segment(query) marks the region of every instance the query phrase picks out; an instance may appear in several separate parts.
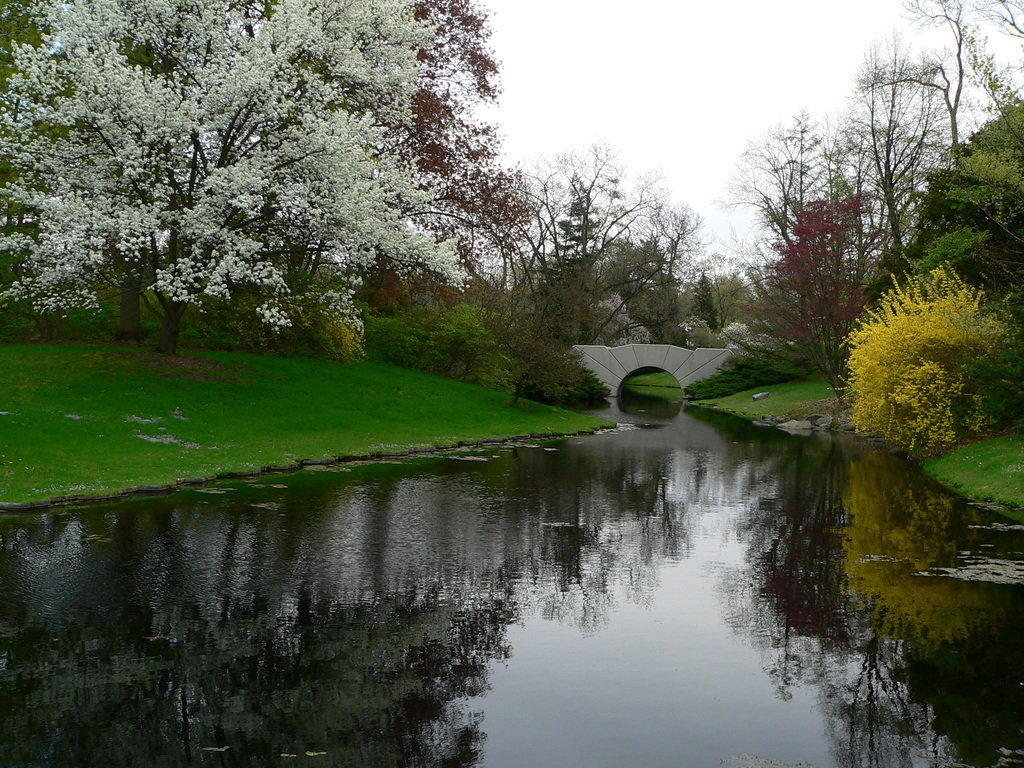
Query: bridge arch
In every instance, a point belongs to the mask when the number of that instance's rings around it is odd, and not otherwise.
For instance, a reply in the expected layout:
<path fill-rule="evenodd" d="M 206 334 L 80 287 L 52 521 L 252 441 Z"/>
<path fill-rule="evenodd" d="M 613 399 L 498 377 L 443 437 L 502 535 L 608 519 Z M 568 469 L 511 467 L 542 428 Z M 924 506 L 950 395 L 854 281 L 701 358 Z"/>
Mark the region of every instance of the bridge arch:
<path fill-rule="evenodd" d="M 639 344 L 628 344 L 616 347 L 593 345 L 578 345 L 573 348 L 580 354 L 582 363 L 617 396 L 624 380 L 634 372 L 640 369 L 651 368 L 663 370 L 673 375 L 682 387 L 716 373 L 731 356 L 731 350 L 700 348 L 693 350 L 671 345 Z"/>

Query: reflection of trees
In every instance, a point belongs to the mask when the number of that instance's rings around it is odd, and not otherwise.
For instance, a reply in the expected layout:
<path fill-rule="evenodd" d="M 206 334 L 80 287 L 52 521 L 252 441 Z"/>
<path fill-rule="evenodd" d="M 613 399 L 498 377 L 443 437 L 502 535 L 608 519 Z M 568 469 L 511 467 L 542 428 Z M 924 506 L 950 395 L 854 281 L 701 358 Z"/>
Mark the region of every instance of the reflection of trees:
<path fill-rule="evenodd" d="M 333 765 L 473 765 L 483 734 L 464 701 L 486 689 L 487 663 L 508 656 L 504 630 L 514 618 L 500 589 L 477 590 L 473 600 L 449 604 L 438 585 L 427 583 L 394 594 L 342 600 L 345 584 L 333 591 L 295 560 L 274 556 L 292 531 L 272 532 L 236 509 L 200 520 L 186 512 L 170 514 L 154 529 L 152 516 L 130 513 L 62 522 L 50 517 L 34 531 L 4 531 L 4 548 L 30 593 L 46 600 L 1 605 L 5 666 L 0 672 L 0 762 L 6 765 L 184 765 L 215 754 L 202 748 L 231 746 L 216 759 L 223 765 L 266 765 L 283 753 L 327 752 Z"/>
<path fill-rule="evenodd" d="M 765 653 L 765 667 L 784 699 L 797 684 L 816 688 L 831 737 L 836 764 L 853 768 L 947 764 L 994 765 L 1000 757 L 999 748 L 1020 748 L 1019 719 L 1024 707 L 1024 668 L 1016 649 L 1024 622 L 1020 589 L 919 574 L 932 568 L 954 566 L 963 551 L 1020 552 L 1021 537 L 1003 532 L 991 543 L 979 524 L 986 513 L 972 510 L 889 455 L 850 453 L 839 444 L 807 440 L 763 461 L 750 457 L 764 481 L 751 485 L 751 502 L 738 527 L 748 545 L 745 569 L 722 574 L 721 592 L 731 624 Z"/>
<path fill-rule="evenodd" d="M 1019 587 L 924 575 L 931 568 L 955 566 L 963 552 L 1016 553 L 1019 558 L 1022 536 L 1008 532 L 985 533 L 990 514 L 967 507 L 947 492 L 901 470 L 900 466 L 879 456 L 867 456 L 851 465 L 846 498 L 852 518 L 846 537 L 846 566 L 853 590 L 866 607 L 875 634 L 901 651 L 893 666 L 904 689 L 902 695 L 927 704 L 933 729 L 955 743 L 960 759 L 971 765 L 995 765 L 1003 749 L 1024 747 L 1024 737 L 1019 728 L 1024 702 L 1024 662 L 1020 662 L 1019 643 L 1024 624 L 1024 598 Z"/>
<path fill-rule="evenodd" d="M 979 621 L 987 621 L 989 597 L 976 583 L 914 575 L 933 567 L 955 565 L 958 549 L 971 539 L 962 506 L 955 497 L 924 482 L 909 482 L 902 466 L 883 456 L 869 456 L 851 464 L 846 499 L 853 520 L 846 533 L 845 566 L 851 578 L 851 587 L 868 608 L 874 626 L 882 634 L 913 641 L 920 647 L 937 647 L 968 635 Z"/>
<path fill-rule="evenodd" d="M 847 517 L 839 495 L 850 450 L 841 441 L 791 438 L 783 451 L 774 450 L 765 460 L 754 462 L 750 475 L 761 480 L 753 487 L 747 513 L 737 525 L 739 534 L 748 542 L 745 573 L 733 575 L 731 590 L 735 592 L 738 582 L 747 582 L 746 599 L 733 606 L 732 624 L 752 631 L 780 653 L 771 672 L 783 695 L 788 684 L 799 681 L 799 669 L 789 669 L 790 664 L 800 665 L 800 659 L 790 656 L 789 646 L 800 638 L 811 638 L 827 642 L 832 648 L 845 648 L 849 643 L 850 608 L 845 593 L 845 579 L 842 569 L 842 529 Z"/>
<path fill-rule="evenodd" d="M 650 602 L 664 564 L 690 555 L 697 519 L 747 546 L 743 568 L 722 572 L 722 599 L 733 627 L 764 652 L 764 665 L 784 699 L 799 685 L 816 689 L 832 736 L 836 765 L 860 768 L 919 765 L 930 754 L 940 765 L 953 750 L 976 766 L 993 764 L 996 746 L 1017 746 L 1024 676 L 1016 647 L 1024 618 L 1019 589 L 913 575 L 916 571 L 955 564 L 959 550 L 994 541 L 993 552 L 1021 551 L 1020 535 L 986 533 L 965 523 L 962 509 L 885 456 L 862 458 L 843 441 L 796 438 L 743 425 L 718 427 L 714 415 L 562 445 L 481 451 L 488 462 L 444 460 L 398 467 L 383 465 L 293 479 L 288 490 L 244 489 L 223 496 L 199 495 L 118 508 L 0 523 L 0 765 L 179 765 L 212 760 L 223 765 L 264 765 L 278 756 L 325 750 L 336 765 L 470 765 L 480 762 L 485 728 L 471 701 L 487 690 L 489 665 L 509 657 L 507 626 L 538 616 L 596 632 L 620 601 Z"/>
<path fill-rule="evenodd" d="M 222 765 L 263 765 L 283 753 L 327 752 L 336 765 L 469 765 L 478 761 L 484 733 L 469 700 L 487 690 L 488 664 L 508 657 L 506 627 L 527 612 L 575 624 L 588 632 L 603 625 L 618 594 L 642 602 L 650 598 L 661 562 L 685 551 L 684 502 L 670 450 L 655 445 L 653 459 L 522 448 L 494 465 L 450 461 L 417 468 L 366 467 L 354 483 L 343 475 L 310 477 L 303 488 L 262 497 L 259 488 L 200 498 L 191 507 L 165 498 L 149 505 L 0 524 L 0 715 L 0 763 L 63 765 L 182 765 L 214 758 Z"/>
<path fill-rule="evenodd" d="M 844 442 L 812 439 L 792 442 L 781 459 L 776 452 L 768 481 L 762 482 L 738 528 L 748 543 L 746 570 L 726 576 L 722 592 L 730 595 L 730 622 L 764 651 L 766 672 L 777 685 L 779 697 L 788 698 L 795 686 L 806 685 L 816 689 L 828 724 L 836 764 L 853 768 L 885 768 L 916 765 L 921 755 L 939 756 L 947 750 L 940 740 L 929 740 L 929 710 L 908 693 L 901 644 L 874 631 L 849 593 L 844 544 L 851 511 L 843 497 L 849 463 L 858 452 Z"/>

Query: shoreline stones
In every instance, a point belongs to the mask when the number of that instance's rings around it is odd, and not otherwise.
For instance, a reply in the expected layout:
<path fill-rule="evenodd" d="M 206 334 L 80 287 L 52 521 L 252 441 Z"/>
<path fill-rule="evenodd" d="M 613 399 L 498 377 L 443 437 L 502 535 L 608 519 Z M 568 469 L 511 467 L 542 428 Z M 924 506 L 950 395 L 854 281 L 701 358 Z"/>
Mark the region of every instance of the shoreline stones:
<path fill-rule="evenodd" d="M 783 423 L 777 424 L 778 428 L 790 432 L 798 432 L 798 433 L 814 431 L 815 427 L 809 420 L 790 420 Z"/>

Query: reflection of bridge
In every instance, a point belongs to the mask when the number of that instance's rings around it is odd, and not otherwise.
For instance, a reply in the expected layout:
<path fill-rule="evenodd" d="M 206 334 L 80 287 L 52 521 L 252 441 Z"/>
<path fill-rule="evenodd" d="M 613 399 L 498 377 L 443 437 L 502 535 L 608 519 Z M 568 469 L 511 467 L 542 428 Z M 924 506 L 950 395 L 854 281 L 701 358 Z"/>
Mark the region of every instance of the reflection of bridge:
<path fill-rule="evenodd" d="M 718 371 L 731 355 L 730 349 L 701 349 L 691 350 L 670 345 L 638 344 L 629 344 L 612 348 L 595 345 L 578 345 L 573 348 L 580 353 L 584 365 L 617 396 L 624 379 L 638 370 L 653 368 L 666 371 L 674 376 L 681 387 L 712 375 Z"/>

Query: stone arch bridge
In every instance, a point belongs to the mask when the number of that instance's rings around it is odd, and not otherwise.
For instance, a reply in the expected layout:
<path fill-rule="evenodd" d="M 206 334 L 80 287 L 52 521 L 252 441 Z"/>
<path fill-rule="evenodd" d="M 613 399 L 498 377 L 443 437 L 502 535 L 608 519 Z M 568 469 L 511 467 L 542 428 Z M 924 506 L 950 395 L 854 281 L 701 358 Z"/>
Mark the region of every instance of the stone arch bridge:
<path fill-rule="evenodd" d="M 644 369 L 660 369 L 673 375 L 681 387 L 712 375 L 718 371 L 732 355 L 729 349 L 698 348 L 694 350 L 668 345 L 642 344 L 628 344 L 616 347 L 593 345 L 577 345 L 573 348 L 580 354 L 583 364 L 617 396 L 624 379 L 635 372 Z"/>

